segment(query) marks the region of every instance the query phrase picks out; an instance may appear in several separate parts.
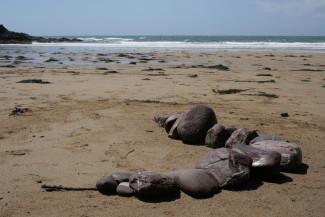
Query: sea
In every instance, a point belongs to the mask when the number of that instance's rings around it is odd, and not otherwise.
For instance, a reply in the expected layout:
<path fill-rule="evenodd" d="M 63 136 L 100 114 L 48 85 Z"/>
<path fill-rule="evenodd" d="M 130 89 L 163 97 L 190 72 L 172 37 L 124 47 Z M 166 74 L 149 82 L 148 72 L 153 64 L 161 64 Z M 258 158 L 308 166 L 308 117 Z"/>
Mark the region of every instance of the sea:
<path fill-rule="evenodd" d="M 9 56 L 16 57 L 22 55 L 27 56 L 27 59 L 34 60 L 29 62 L 36 63 L 41 62 L 53 54 L 86 54 L 90 55 L 116 53 L 134 53 L 157 52 L 248 52 L 283 52 L 316 53 L 325 53 L 325 36 L 187 36 L 183 35 L 181 36 L 158 35 L 154 36 L 65 36 L 51 36 L 51 38 L 58 38 L 65 37 L 70 39 L 75 38 L 81 39 L 81 42 L 64 43 L 42 43 L 34 42 L 31 44 L 0 44 L 0 65 L 10 63 L 7 57 L 7 61 L 3 61 L 3 56 Z"/>

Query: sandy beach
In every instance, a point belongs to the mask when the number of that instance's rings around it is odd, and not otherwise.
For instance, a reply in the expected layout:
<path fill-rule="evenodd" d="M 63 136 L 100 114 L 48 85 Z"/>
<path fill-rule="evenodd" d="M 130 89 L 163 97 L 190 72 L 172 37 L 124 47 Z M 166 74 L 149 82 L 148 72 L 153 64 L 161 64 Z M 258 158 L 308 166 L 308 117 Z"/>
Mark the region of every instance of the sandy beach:
<path fill-rule="evenodd" d="M 150 53 L 132 53 L 123 58 L 137 64 L 120 61 L 114 64 L 102 63 L 83 65 L 52 65 L 44 63 L 38 66 L 18 64 L 14 67 L 0 66 L 0 115 L 1 119 L 0 138 L 0 216 L 225 216 L 325 216 L 325 210 L 325 74 L 325 53 L 243 52 L 154 52 Z M 187 110 L 196 104 L 205 104 L 214 109 L 219 123 L 228 126 L 255 128 L 259 135 L 277 135 L 299 145 L 303 154 L 303 165 L 295 172 L 283 172 L 275 180 L 263 180 L 252 178 L 246 183 L 232 189 L 222 189 L 210 199 L 196 199 L 182 193 L 176 198 L 151 200 L 135 197 L 122 197 L 115 195 L 104 195 L 96 191 L 60 191 L 48 192 L 41 188 L 42 184 L 85 188 L 94 186 L 100 177 L 116 172 L 134 172 L 150 170 L 165 174 L 175 170 L 192 168 L 212 148 L 185 144 L 179 140 L 169 139 L 165 131 L 152 120 L 155 113 L 171 114 Z M 27 79 L 40 79 L 45 83 L 16 83 Z M 11 114 L 15 108 L 27 108 L 23 114 Z M 239 93 L 223 94 L 218 92 L 236 88 Z M 230 68 L 222 71 L 217 68 L 218 63 Z M 65 53 L 64 58 L 76 58 Z M 110 54 L 118 59 L 122 54 Z M 99 54 L 100 58 L 105 58 L 105 54 Z"/>

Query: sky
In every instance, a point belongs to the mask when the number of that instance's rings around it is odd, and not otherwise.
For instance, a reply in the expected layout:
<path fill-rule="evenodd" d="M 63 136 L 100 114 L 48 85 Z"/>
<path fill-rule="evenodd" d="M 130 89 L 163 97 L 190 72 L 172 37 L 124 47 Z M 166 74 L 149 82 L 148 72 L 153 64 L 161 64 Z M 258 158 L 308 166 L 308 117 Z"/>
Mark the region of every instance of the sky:
<path fill-rule="evenodd" d="M 79 36 L 102 35 L 227 35 L 276 35 L 284 36 L 288 35 L 315 36 L 325 36 L 325 0 L 159 0 L 51 0 L 0 0 L 0 23 L 11 31 L 22 32 L 37 36 Z"/>

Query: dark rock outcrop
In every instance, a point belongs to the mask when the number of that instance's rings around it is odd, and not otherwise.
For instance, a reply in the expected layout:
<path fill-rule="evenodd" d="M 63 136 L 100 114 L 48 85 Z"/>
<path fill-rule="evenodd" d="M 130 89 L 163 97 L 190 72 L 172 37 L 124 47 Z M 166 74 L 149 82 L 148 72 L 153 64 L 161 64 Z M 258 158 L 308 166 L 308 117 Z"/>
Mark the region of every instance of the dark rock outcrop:
<path fill-rule="evenodd" d="M 270 177 L 277 175 L 280 173 L 280 166 L 281 156 L 278 152 L 262 150 L 254 147 L 242 144 L 236 144 L 238 145 L 233 145 L 231 149 L 231 152 L 236 152 L 248 156 L 253 160 L 252 165 L 253 170 L 258 173 Z"/>
<path fill-rule="evenodd" d="M 219 187 L 218 181 L 215 178 L 211 173 L 205 170 L 201 169 L 188 169 L 186 170 L 179 170 L 169 173 L 168 176 L 172 178 L 177 184 L 180 189 L 180 190 L 189 195 L 198 198 L 202 198 L 209 197 L 216 193 Z"/>
<path fill-rule="evenodd" d="M 52 42 L 79 42 L 83 40 L 78 39 L 58 38 L 47 38 L 31 36 L 25 33 L 21 33 L 10 31 L 7 29 L 2 25 L 0 25 L 0 44 L 29 44 L 35 41 L 36 42 L 41 42 L 45 43 Z"/>
<path fill-rule="evenodd" d="M 130 183 L 130 187 L 138 194 L 144 196 L 169 196 L 175 194 L 179 192 L 179 189 L 175 181 L 171 178 L 162 174 L 150 171 L 141 171 L 143 172 L 138 172 L 131 175 L 129 183 Z"/>
<path fill-rule="evenodd" d="M 301 165 L 302 161 L 302 152 L 300 148 L 297 144 L 280 141 L 264 140 L 266 141 L 259 141 L 252 144 L 249 146 L 255 147 L 262 150 L 268 150 L 275 151 L 281 154 L 281 161 L 280 166 L 281 164 L 281 170 L 291 170 L 295 169 Z"/>
<path fill-rule="evenodd" d="M 177 131 L 179 135 L 183 142 L 193 144 L 193 143 L 204 144 L 207 131 L 214 125 L 218 123 L 217 122 L 216 116 L 212 108 L 209 107 L 205 105 L 198 105 L 196 106 L 195 106 L 185 113 L 185 116 L 183 120 L 179 123 L 177 127 Z"/>
<path fill-rule="evenodd" d="M 252 163 L 252 159 L 248 156 L 240 153 L 230 151 L 230 148 L 218 148 L 220 149 L 215 149 L 208 152 L 196 165 L 196 169 L 203 169 L 209 172 L 215 177 L 218 182 L 220 187 L 228 187 L 237 185 L 244 181 L 248 179 L 249 177 L 250 168 Z"/>
<path fill-rule="evenodd" d="M 230 138 L 226 141 L 225 146 L 227 147 L 231 147 L 232 145 L 239 144 L 244 144 L 248 145 L 251 140 L 258 136 L 257 132 L 255 130 L 248 128 L 241 128 L 239 129 L 238 129 L 231 134 Z"/>

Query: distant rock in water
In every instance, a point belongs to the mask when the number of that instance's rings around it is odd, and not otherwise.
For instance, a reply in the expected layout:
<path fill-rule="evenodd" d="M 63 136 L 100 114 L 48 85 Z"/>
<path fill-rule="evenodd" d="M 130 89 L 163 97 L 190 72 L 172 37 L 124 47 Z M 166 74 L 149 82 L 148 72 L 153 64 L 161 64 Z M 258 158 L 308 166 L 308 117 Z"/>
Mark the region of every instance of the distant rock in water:
<path fill-rule="evenodd" d="M 50 42 L 79 42 L 83 40 L 78 39 L 58 38 L 47 38 L 31 36 L 25 33 L 19 33 L 11 31 L 10 31 L 7 29 L 2 25 L 0 25 L 0 44 L 31 44 L 31 43 L 36 41 L 37 42 L 49 43 Z"/>

